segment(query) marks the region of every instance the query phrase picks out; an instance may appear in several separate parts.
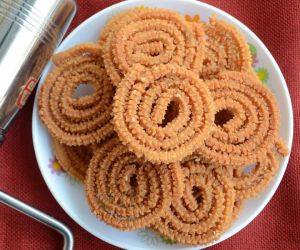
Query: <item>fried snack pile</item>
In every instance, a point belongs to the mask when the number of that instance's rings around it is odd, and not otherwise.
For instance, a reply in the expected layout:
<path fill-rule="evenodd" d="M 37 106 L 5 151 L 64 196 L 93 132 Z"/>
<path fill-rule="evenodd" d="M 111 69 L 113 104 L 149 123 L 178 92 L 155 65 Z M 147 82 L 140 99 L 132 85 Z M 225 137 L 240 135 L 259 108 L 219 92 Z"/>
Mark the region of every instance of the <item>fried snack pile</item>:
<path fill-rule="evenodd" d="M 39 94 L 39 113 L 42 121 L 51 135 L 56 158 L 64 170 L 84 183 L 87 200 L 92 212 L 102 221 L 120 230 L 131 230 L 147 228 L 179 243 L 190 245 L 203 245 L 217 240 L 232 224 L 238 216 L 246 200 L 259 194 L 269 185 L 279 167 L 279 157 L 290 153 L 279 135 L 279 110 L 274 96 L 259 80 L 253 70 L 249 48 L 245 38 L 231 25 L 214 17 L 210 18 L 209 22 L 191 23 L 174 11 L 147 8 L 126 11 L 116 15 L 105 25 L 96 43 L 83 43 L 53 56 L 55 66 L 43 85 Z M 77 97 L 76 92 L 80 85 L 92 85 L 93 92 Z"/>

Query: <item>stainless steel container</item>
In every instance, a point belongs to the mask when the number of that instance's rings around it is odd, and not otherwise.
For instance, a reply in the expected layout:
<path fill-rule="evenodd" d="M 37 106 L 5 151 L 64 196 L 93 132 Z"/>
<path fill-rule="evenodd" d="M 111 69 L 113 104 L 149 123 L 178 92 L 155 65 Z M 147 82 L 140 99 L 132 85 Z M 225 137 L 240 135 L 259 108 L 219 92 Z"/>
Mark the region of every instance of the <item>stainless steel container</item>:
<path fill-rule="evenodd" d="M 54 50 L 60 42 L 76 12 L 76 5 L 74 0 L 0 0 L 0 74 L 1 78 L 0 85 L 0 145 L 4 140 L 6 131 L 14 118 L 18 112 L 23 106 L 38 81 L 42 71 L 46 64 L 49 60 Z"/>

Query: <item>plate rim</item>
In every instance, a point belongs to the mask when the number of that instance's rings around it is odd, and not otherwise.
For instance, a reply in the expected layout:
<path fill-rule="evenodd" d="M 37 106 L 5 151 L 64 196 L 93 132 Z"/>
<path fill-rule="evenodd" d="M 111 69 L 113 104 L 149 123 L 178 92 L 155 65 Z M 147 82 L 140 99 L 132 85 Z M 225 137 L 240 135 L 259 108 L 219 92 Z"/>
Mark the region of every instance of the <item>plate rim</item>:
<path fill-rule="evenodd" d="M 294 133 L 294 116 L 291 98 L 285 79 L 281 71 L 279 66 L 269 50 L 255 33 L 251 30 L 242 22 L 228 13 L 220 9 L 209 4 L 192 0 L 176 0 L 176 2 L 183 3 L 190 2 L 197 5 L 201 8 L 207 8 L 216 14 L 220 14 L 228 19 L 230 23 L 231 23 L 238 27 L 242 27 L 255 41 L 261 47 L 277 73 L 280 79 L 281 84 L 284 89 L 284 95 L 287 102 L 287 107 L 289 111 L 289 115 L 290 125 L 288 129 L 291 131 L 291 135 L 288 141 L 286 141 L 287 145 L 291 153 Z M 42 167 L 43 164 L 38 156 L 38 137 L 37 129 L 34 127 L 39 123 L 38 108 L 38 96 L 39 90 L 42 84 L 40 79 L 37 90 L 35 94 L 32 116 L 32 137 L 35 156 L 42 176 L 50 192 L 56 201 L 69 217 L 88 232 L 97 238 L 118 247 L 135 250 L 140 249 L 135 247 L 129 246 L 128 243 L 123 244 L 116 242 L 110 238 L 108 238 L 104 235 L 99 236 L 89 230 L 87 226 L 83 223 L 65 207 L 64 203 L 57 197 L 57 192 L 54 190 Z M 261 212 L 270 201 L 277 190 L 285 173 L 289 161 L 290 153 L 288 156 L 283 158 L 282 165 L 282 170 L 277 172 L 277 177 L 272 184 L 273 187 L 270 192 L 256 209 L 256 213 L 254 213 L 245 220 L 241 225 L 236 227 L 231 234 L 227 234 L 221 241 L 218 240 L 207 245 L 201 245 L 195 248 L 187 246 L 177 249 L 199 249 L 199 247 L 202 249 L 219 243 L 237 234 L 241 230 L 251 223 Z M 81 23 L 62 41 L 56 49 L 55 53 L 57 52 L 74 37 L 79 29 L 95 19 L 100 15 L 113 11 L 113 9 L 127 5 L 129 3 L 137 3 L 137 5 L 147 4 L 147 2 L 151 3 L 169 1 L 167 0 L 128 0 L 111 5 L 92 15 Z M 45 78 L 50 67 L 51 63 L 49 60 L 41 75 L 41 79 L 45 79 Z M 142 248 L 145 250 L 150 250 L 154 248 L 150 247 L 148 248 Z"/>

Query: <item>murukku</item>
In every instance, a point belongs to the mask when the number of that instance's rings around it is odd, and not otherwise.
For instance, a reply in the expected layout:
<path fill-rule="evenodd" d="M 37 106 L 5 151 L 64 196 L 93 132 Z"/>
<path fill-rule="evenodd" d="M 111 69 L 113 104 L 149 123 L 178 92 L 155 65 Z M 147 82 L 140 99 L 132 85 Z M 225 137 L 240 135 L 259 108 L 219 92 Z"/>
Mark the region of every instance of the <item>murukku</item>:
<path fill-rule="evenodd" d="M 139 157 L 144 157 L 145 159 L 154 163 L 168 163 L 178 161 L 191 154 L 198 148 L 209 135 L 212 128 L 214 116 L 214 105 L 209 91 L 205 83 L 198 78 L 193 72 L 179 66 L 169 64 L 147 68 L 140 65 L 137 65 L 128 72 L 118 88 L 114 97 L 113 112 L 113 119 L 114 127 L 121 141 L 133 152 Z M 172 111 L 172 115 L 178 114 L 174 119 L 166 123 L 165 120 L 166 114 L 172 105 L 178 108 L 177 112 Z"/>
<path fill-rule="evenodd" d="M 279 163 L 277 158 L 275 157 L 274 152 L 270 151 L 266 153 L 266 156 L 262 155 L 258 161 L 250 172 L 246 172 L 247 166 L 243 168 L 234 169 L 233 175 L 233 179 L 234 187 L 236 191 L 236 195 L 238 199 L 246 199 L 257 196 L 260 193 L 265 190 L 265 189 L 270 183 L 273 179 L 279 167 Z"/>
<path fill-rule="evenodd" d="M 278 153 L 282 156 L 287 156 L 290 152 L 288 148 L 283 140 L 283 139 L 278 137 L 275 143 L 275 148 Z"/>
<path fill-rule="evenodd" d="M 241 200 L 236 197 L 237 198 L 234 203 L 232 218 L 232 221 L 235 221 L 243 210 L 244 209 L 245 201 L 246 200 Z"/>
<path fill-rule="evenodd" d="M 245 38 L 239 33 L 235 27 L 226 22 L 222 20 L 218 20 L 215 16 L 211 16 L 208 23 L 205 28 L 206 40 L 205 52 L 204 56 L 202 69 L 200 77 L 206 80 L 216 78 L 219 73 L 225 70 L 238 71 L 251 71 L 252 60 L 250 52 L 249 47 Z"/>
<path fill-rule="evenodd" d="M 54 138 L 52 138 L 52 143 L 54 151 L 55 156 L 62 169 L 77 179 L 82 182 L 84 182 L 85 177 L 89 164 L 90 160 L 92 157 L 92 149 L 88 146 L 69 146 L 62 144 L 59 142 Z"/>
<path fill-rule="evenodd" d="M 197 154 L 199 154 L 207 161 L 214 164 L 224 165 L 243 166 L 253 163 L 257 161 L 257 156 L 262 152 L 274 147 L 275 142 L 279 136 L 279 111 L 273 94 L 251 73 L 227 71 L 221 74 L 219 79 L 212 80 L 207 83 L 212 95 L 216 108 L 214 129 L 203 145 L 197 150 Z"/>
<path fill-rule="evenodd" d="M 185 67 L 198 73 L 202 65 L 204 40 L 204 32 L 201 25 L 187 23 L 183 17 L 173 11 L 160 9 L 153 9 L 150 8 L 137 11 L 129 11 L 127 15 L 122 13 L 108 24 L 108 28 L 104 30 L 101 40 L 103 44 L 105 66 L 114 86 L 118 86 L 122 78 L 134 64 L 138 63 L 148 67 L 161 64 L 177 64 Z"/>
<path fill-rule="evenodd" d="M 91 161 L 87 174 L 85 185 L 86 185 L 86 192 L 88 201 L 93 213 L 106 223 L 122 230 L 131 230 L 146 227 L 160 217 L 165 210 L 170 205 L 172 198 L 176 196 L 175 191 L 178 186 L 177 179 L 173 177 L 178 175 L 175 169 L 176 165 L 169 166 L 165 165 L 154 165 L 148 162 L 143 161 L 130 152 L 122 145 L 114 144 L 111 150 L 104 149 L 107 153 L 103 153 L 103 149 L 94 152 L 94 156 Z"/>
<path fill-rule="evenodd" d="M 206 244 L 218 239 L 223 232 L 231 225 L 235 198 L 235 192 L 230 178 L 226 175 L 216 171 L 214 167 L 203 165 L 201 162 L 190 160 L 181 164 L 184 175 L 184 181 L 185 187 L 183 196 L 172 201 L 171 205 L 165 212 L 163 216 L 152 224 L 153 229 L 168 238 L 179 243 L 191 245 L 197 245 Z"/>
<path fill-rule="evenodd" d="M 132 9 L 130 10 L 124 11 L 112 16 L 102 29 L 100 33 L 99 37 L 97 41 L 100 45 L 100 46 L 104 46 L 105 43 L 111 32 L 114 32 L 118 28 L 120 24 L 125 22 L 126 23 L 125 19 L 132 15 L 132 14 L 136 15 L 135 12 L 139 12 L 141 10 L 136 9 Z"/>
<path fill-rule="evenodd" d="M 102 54 L 99 45 L 86 43 L 76 46 L 73 48 L 55 56 L 54 59 L 57 66 L 48 76 L 41 89 L 39 97 L 39 112 L 41 119 L 52 136 L 62 143 L 71 146 L 76 146 L 87 145 L 99 142 L 113 133 L 113 128 L 111 122 L 112 102 L 114 93 L 114 89 L 110 82 L 103 65 Z M 94 89 L 93 93 L 85 96 L 75 97 L 74 94 L 79 86 L 83 84 L 89 84 Z"/>

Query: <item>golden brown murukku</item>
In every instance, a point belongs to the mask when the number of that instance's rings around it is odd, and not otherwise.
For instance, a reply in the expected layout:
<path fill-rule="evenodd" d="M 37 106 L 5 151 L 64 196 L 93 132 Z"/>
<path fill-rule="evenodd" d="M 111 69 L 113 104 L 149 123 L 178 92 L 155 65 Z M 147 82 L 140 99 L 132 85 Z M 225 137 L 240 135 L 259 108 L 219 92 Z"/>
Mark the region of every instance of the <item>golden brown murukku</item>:
<path fill-rule="evenodd" d="M 170 64 L 168 65 L 162 65 L 149 68 L 137 65 L 131 69 L 122 81 L 115 94 L 113 108 L 113 120 L 115 129 L 121 141 L 133 152 L 139 157 L 145 157 L 146 160 L 156 163 L 168 163 L 178 161 L 189 155 L 200 146 L 209 135 L 213 123 L 214 113 L 214 106 L 207 86 L 191 71 L 179 66 Z M 172 120 L 165 124 L 164 120 L 170 106 L 174 105 L 178 108 L 176 117 Z"/>
<path fill-rule="evenodd" d="M 155 65 L 171 63 L 181 65 L 198 73 L 202 65 L 204 40 L 204 32 L 201 25 L 187 23 L 182 16 L 173 11 L 167 10 L 149 8 L 136 11 L 129 10 L 128 14 L 121 13 L 108 24 L 108 28 L 104 30 L 100 43 L 103 42 L 104 58 L 105 66 L 113 84 L 117 86 L 120 82 L 122 78 L 128 71 L 130 67 L 137 63 L 150 67 Z"/>
<path fill-rule="evenodd" d="M 103 65 L 102 55 L 99 45 L 90 43 L 77 45 L 73 48 L 55 56 L 54 59 L 57 66 L 48 76 L 41 89 L 39 97 L 39 113 L 43 122 L 52 136 L 62 143 L 71 146 L 87 145 L 101 141 L 114 132 L 111 123 L 112 102 L 114 93 L 114 89 L 110 82 Z M 82 84 L 89 84 L 95 89 L 94 93 L 80 97 L 73 97 L 77 87 Z"/>
<path fill-rule="evenodd" d="M 280 155 L 283 156 L 287 156 L 290 152 L 288 148 L 282 138 L 278 137 L 275 143 L 275 148 Z"/>
<path fill-rule="evenodd" d="M 170 205 L 173 194 L 178 184 L 174 176 L 178 174 L 175 170 L 176 165 L 169 166 L 165 165 L 154 165 L 137 158 L 134 154 L 130 152 L 122 145 L 114 144 L 111 150 L 104 149 L 107 153 L 103 153 L 103 148 L 95 152 L 90 164 L 85 181 L 87 198 L 93 213 L 99 218 L 108 224 L 123 230 L 131 230 L 144 227 L 155 221 L 165 210 Z"/>
<path fill-rule="evenodd" d="M 278 134 L 279 128 L 279 111 L 273 94 L 251 73 L 227 71 L 222 73 L 219 79 L 212 80 L 207 83 L 213 97 L 216 108 L 215 121 L 214 128 L 210 136 L 205 142 L 197 151 L 206 161 L 216 164 L 225 165 L 243 166 L 257 161 L 257 157 L 261 152 L 274 147 L 275 142 L 279 136 Z"/>
<path fill-rule="evenodd" d="M 233 179 L 234 187 L 236 191 L 236 195 L 238 199 L 246 199 L 257 196 L 260 193 L 265 190 L 265 189 L 270 183 L 273 179 L 279 167 L 279 163 L 277 158 L 275 157 L 274 152 L 270 151 L 266 153 L 266 156 L 262 155 L 258 161 L 250 172 L 246 172 L 247 166 L 243 168 L 234 169 L 233 174 Z"/>
<path fill-rule="evenodd" d="M 139 12 L 141 10 L 136 9 L 132 9 L 130 10 L 124 11 L 119 13 L 115 15 L 110 19 L 109 20 L 102 29 L 101 31 L 97 42 L 101 45 L 99 46 L 104 46 L 105 43 L 107 39 L 111 32 L 115 32 L 118 27 L 119 29 L 120 24 L 125 22 L 126 23 L 125 19 L 130 16 L 131 16 L 131 14 L 135 12 Z"/>
<path fill-rule="evenodd" d="M 233 211 L 232 216 L 232 221 L 234 222 L 238 217 L 244 208 L 245 202 L 245 200 L 241 200 L 236 197 L 237 198 L 234 203 Z"/>
<path fill-rule="evenodd" d="M 100 66 L 98 67 L 104 68 L 104 63 L 102 59 L 101 61 L 101 54 L 102 56 L 101 48 L 98 44 L 94 43 L 86 42 L 88 43 L 82 43 L 72 47 L 62 52 L 57 53 L 52 56 L 51 61 L 56 65 L 54 66 L 59 66 L 71 61 L 75 59 L 79 59 L 81 57 L 91 57 L 91 59 L 94 59 L 98 61 L 94 63 Z"/>
<path fill-rule="evenodd" d="M 69 146 L 62 144 L 54 138 L 52 138 L 52 143 L 54 151 L 55 156 L 62 169 L 80 181 L 83 182 L 85 178 L 86 172 L 88 168 L 90 160 L 92 157 L 92 149 L 88 146 Z"/>
<path fill-rule="evenodd" d="M 205 28 L 206 40 L 205 52 L 204 56 L 202 69 L 200 77 L 206 80 L 216 78 L 219 73 L 225 70 L 238 71 L 251 71 L 252 60 L 250 52 L 249 47 L 245 38 L 239 33 L 235 27 L 226 22 L 222 20 L 218 20 L 215 16 L 211 16 L 208 23 Z"/>
<path fill-rule="evenodd" d="M 215 240 L 229 227 L 232 222 L 232 216 L 235 198 L 235 192 L 231 180 L 227 175 L 218 173 L 215 168 L 203 165 L 201 162 L 195 162 L 193 159 L 181 164 L 184 175 L 184 181 L 185 187 L 183 196 L 172 201 L 171 205 L 165 212 L 163 216 L 152 224 L 152 227 L 161 234 L 178 243 L 193 245 L 207 244 Z"/>

